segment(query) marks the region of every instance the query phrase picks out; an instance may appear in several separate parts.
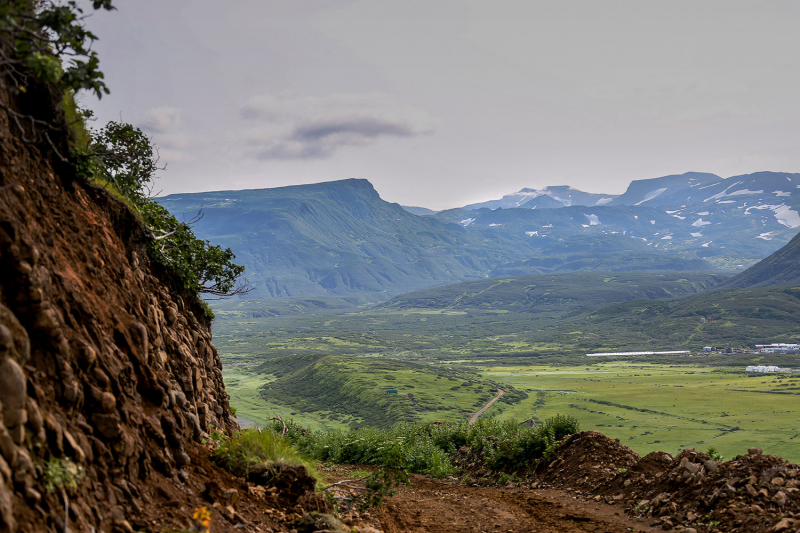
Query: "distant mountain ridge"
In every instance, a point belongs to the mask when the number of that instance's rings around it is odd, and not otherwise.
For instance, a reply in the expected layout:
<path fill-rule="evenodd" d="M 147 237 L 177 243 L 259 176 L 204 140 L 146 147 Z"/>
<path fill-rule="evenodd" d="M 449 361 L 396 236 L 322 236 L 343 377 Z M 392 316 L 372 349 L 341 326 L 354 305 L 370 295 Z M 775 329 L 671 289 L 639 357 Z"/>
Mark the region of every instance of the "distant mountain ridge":
<path fill-rule="evenodd" d="M 201 208 L 205 214 L 194 229 L 199 236 L 231 248 L 244 265 L 255 289 L 250 298 L 343 296 L 368 293 L 372 301 L 427 287 L 498 276 L 574 272 L 742 270 L 790 241 L 800 226 L 800 174 L 762 173 L 725 179 L 709 174 L 691 173 L 633 182 L 622 196 L 591 195 L 566 187 L 553 187 L 521 194 L 513 200 L 522 207 L 505 208 L 455 209 L 419 216 L 398 205 L 382 200 L 369 181 L 356 179 L 267 189 L 170 195 L 158 200 L 171 211 L 190 220 Z"/>
<path fill-rule="evenodd" d="M 463 209 L 476 210 L 487 208 L 493 210 L 499 208 L 504 209 L 522 207 L 535 208 L 533 207 L 553 208 L 577 205 L 591 206 L 598 205 L 604 205 L 614 200 L 618 196 L 590 193 L 584 192 L 569 186 L 552 186 L 541 189 L 524 188 L 515 193 L 509 194 L 498 200 L 494 200 L 466 205 Z"/>

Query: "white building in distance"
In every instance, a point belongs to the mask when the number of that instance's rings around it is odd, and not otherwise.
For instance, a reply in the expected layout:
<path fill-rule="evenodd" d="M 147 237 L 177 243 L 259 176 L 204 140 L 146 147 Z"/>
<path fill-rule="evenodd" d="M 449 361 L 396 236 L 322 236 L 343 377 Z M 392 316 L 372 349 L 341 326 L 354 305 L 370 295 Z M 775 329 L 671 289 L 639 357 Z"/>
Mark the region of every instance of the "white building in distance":
<path fill-rule="evenodd" d="M 747 366 L 746 369 L 747 372 L 772 373 L 773 372 L 785 372 L 789 373 L 794 372 L 791 368 L 780 368 L 777 366 L 770 366 L 760 365 L 758 366 Z"/>
<path fill-rule="evenodd" d="M 756 347 L 760 353 L 796 353 L 800 352 L 800 348 L 798 344 L 776 343 L 771 344 L 763 345 L 756 345 Z"/>

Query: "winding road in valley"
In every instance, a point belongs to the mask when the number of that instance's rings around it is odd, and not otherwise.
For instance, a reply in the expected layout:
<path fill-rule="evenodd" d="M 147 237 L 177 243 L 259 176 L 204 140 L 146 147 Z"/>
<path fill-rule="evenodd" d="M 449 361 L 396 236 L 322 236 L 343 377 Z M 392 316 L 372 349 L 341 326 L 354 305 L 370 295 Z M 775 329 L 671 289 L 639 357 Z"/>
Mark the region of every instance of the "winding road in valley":
<path fill-rule="evenodd" d="M 502 389 L 498 389 L 496 396 L 492 399 L 485 405 L 470 417 L 468 424 L 471 425 L 494 403 L 505 393 Z"/>

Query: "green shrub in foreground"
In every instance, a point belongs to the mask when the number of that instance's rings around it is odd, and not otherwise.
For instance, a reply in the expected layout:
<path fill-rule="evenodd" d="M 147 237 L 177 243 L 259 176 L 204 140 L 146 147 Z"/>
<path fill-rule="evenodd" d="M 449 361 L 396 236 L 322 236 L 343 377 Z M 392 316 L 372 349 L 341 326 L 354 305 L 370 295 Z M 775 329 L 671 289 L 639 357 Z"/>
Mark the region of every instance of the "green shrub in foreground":
<path fill-rule="evenodd" d="M 343 464 L 360 464 L 383 465 L 392 457 L 402 456 L 402 468 L 409 472 L 424 473 L 439 477 L 456 473 L 454 463 L 465 446 L 468 450 L 466 459 L 494 470 L 523 468 L 552 452 L 558 440 L 580 430 L 577 421 L 569 416 L 556 416 L 533 428 L 526 428 L 511 420 L 501 422 L 490 419 L 480 419 L 471 426 L 464 422 L 453 424 L 431 425 L 400 424 L 388 429 L 365 428 L 343 432 L 335 431 L 312 433 L 291 424 L 287 437 L 308 455 L 320 461 Z"/>
<path fill-rule="evenodd" d="M 215 461 L 235 475 L 244 477 L 247 473 L 249 467 L 261 463 L 273 463 L 300 464 L 304 465 L 311 475 L 315 475 L 314 469 L 306 456 L 299 450 L 297 446 L 287 439 L 281 439 L 280 435 L 268 429 L 259 431 L 255 429 L 245 429 L 238 434 L 229 438 L 221 437 L 216 438 L 218 446 L 214 453 Z"/>

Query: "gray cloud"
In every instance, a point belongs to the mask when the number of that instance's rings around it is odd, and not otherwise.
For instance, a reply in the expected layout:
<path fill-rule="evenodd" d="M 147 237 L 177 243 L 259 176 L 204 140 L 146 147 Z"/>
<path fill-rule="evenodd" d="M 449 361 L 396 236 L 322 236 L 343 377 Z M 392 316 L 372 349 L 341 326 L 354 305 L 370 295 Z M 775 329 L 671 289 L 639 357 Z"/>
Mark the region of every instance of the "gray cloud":
<path fill-rule="evenodd" d="M 331 156 L 340 148 L 348 146 L 365 146 L 385 137 L 403 138 L 427 134 L 433 131 L 432 121 L 422 112 L 410 106 L 403 105 L 387 95 L 377 94 L 339 94 L 323 97 L 283 98 L 272 95 L 264 95 L 252 98 L 241 109 L 241 117 L 254 124 L 247 134 L 247 140 L 258 159 L 317 159 Z"/>
<path fill-rule="evenodd" d="M 159 151 L 160 158 L 165 162 L 182 162 L 186 160 L 185 150 L 191 147 L 189 136 L 183 128 L 181 118 L 181 109 L 166 106 L 150 109 L 143 113 L 142 118 L 138 121 L 138 125 L 142 130 L 150 135 Z"/>

